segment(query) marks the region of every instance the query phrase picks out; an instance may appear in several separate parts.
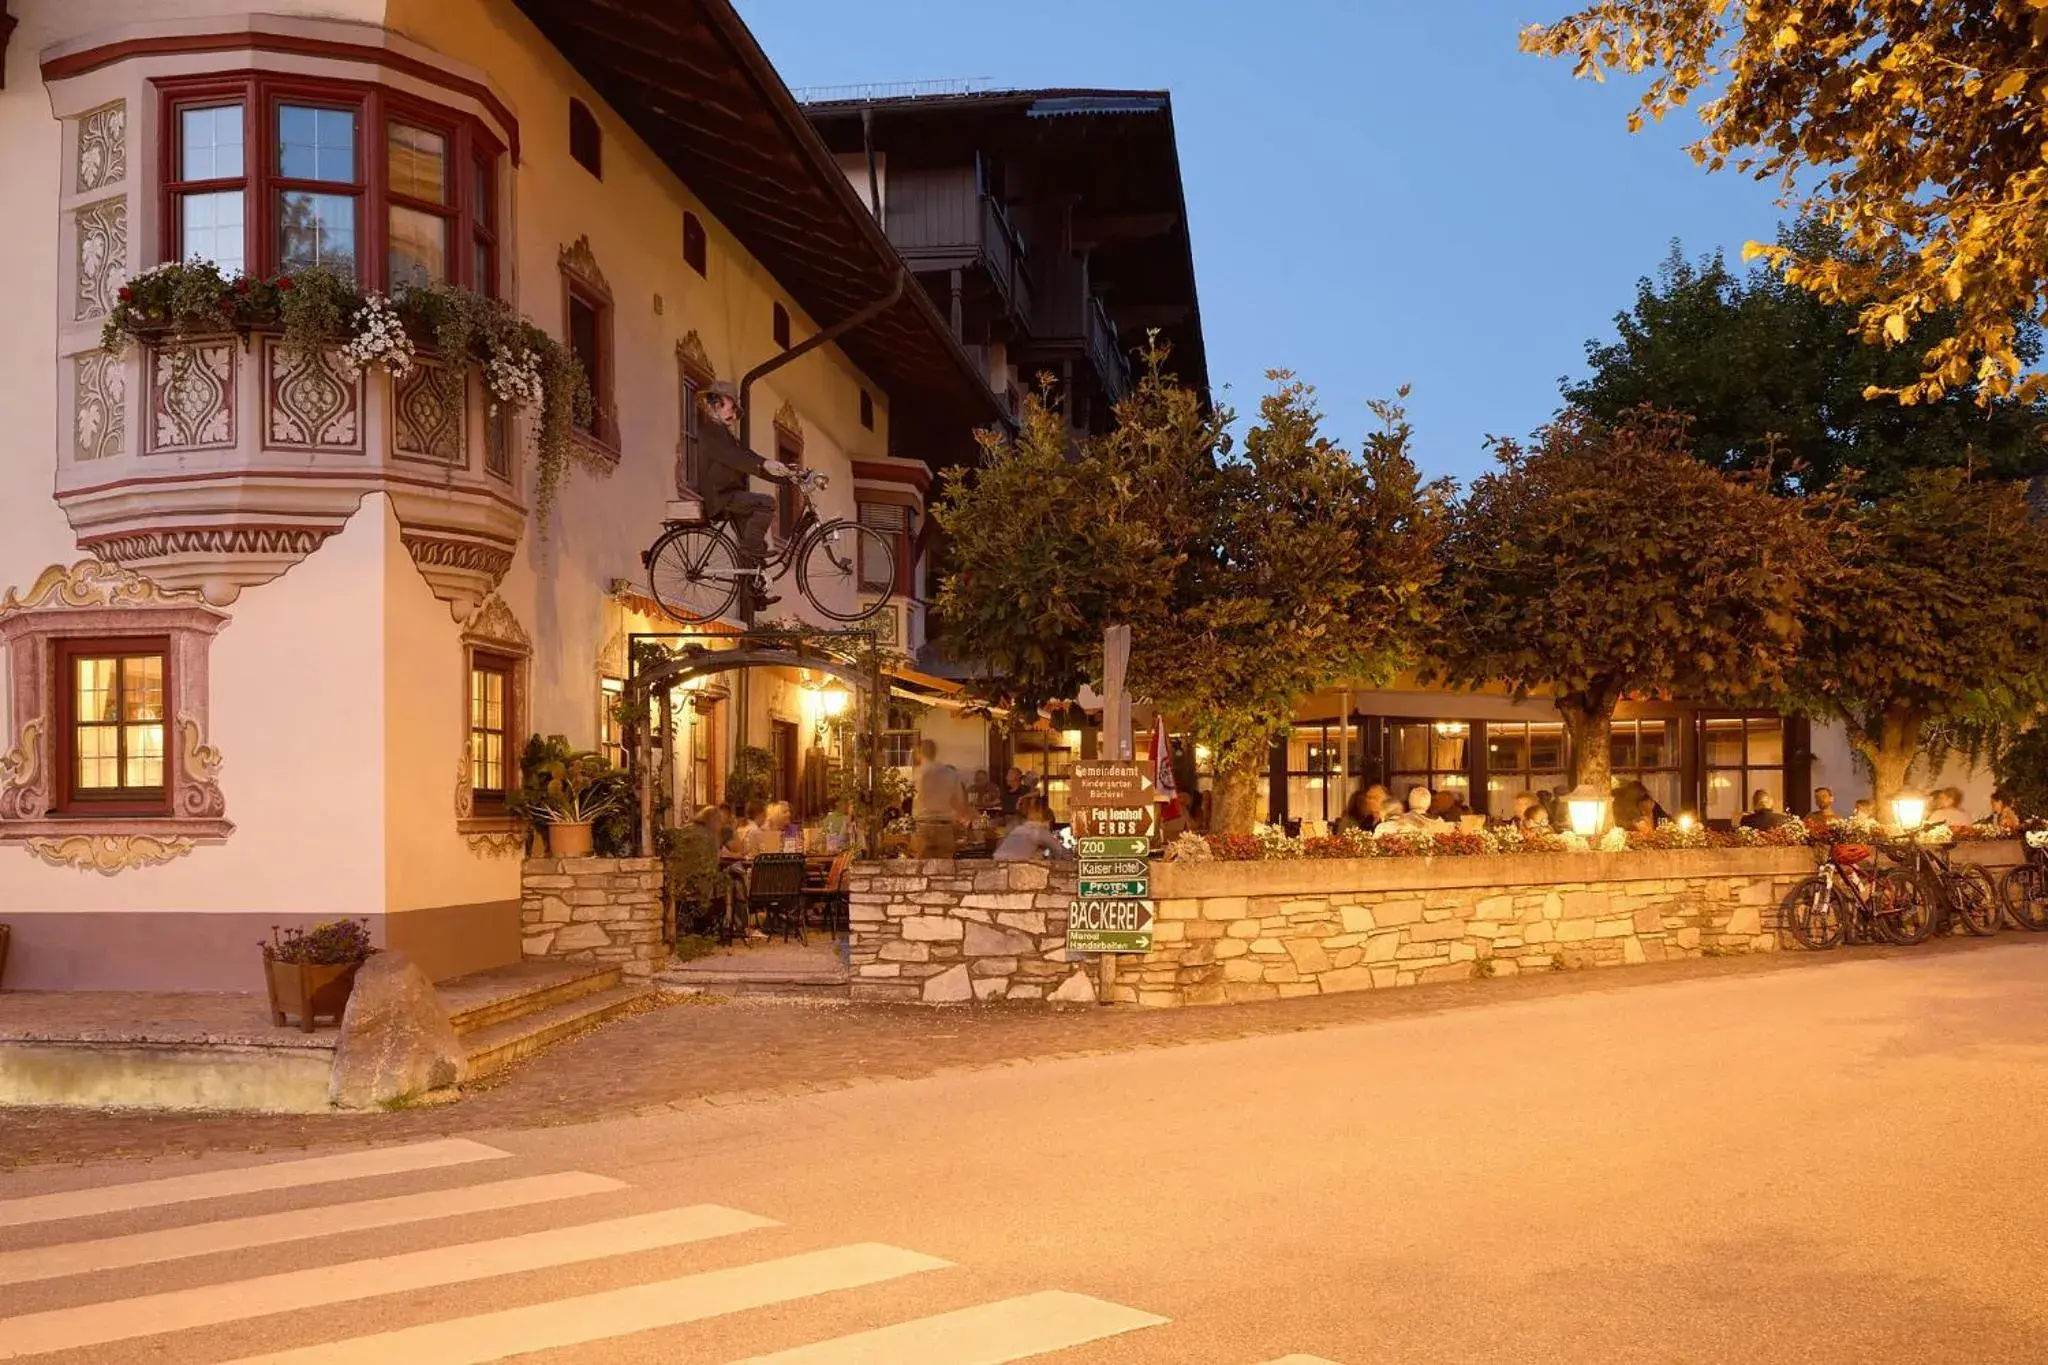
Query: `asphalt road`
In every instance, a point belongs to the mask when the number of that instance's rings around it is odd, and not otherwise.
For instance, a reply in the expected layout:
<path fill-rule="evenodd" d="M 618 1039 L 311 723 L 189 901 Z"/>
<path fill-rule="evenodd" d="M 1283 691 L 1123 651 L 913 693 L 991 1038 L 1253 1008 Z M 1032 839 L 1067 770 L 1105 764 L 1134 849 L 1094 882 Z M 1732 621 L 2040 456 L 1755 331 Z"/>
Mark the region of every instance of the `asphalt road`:
<path fill-rule="evenodd" d="M 2048 942 L 2015 939 L 1988 949 L 1515 1001 L 1300 1033 L 1013 1066 L 637 1119 L 321 1155 L 215 1157 L 0 1176 L 0 1360 L 436 1364 L 517 1356 L 550 1362 L 729 1362 L 766 1355 L 787 1365 L 953 1365 L 1010 1360 L 1255 1365 L 1296 1355 L 1337 1362 L 2048 1362 Z"/>

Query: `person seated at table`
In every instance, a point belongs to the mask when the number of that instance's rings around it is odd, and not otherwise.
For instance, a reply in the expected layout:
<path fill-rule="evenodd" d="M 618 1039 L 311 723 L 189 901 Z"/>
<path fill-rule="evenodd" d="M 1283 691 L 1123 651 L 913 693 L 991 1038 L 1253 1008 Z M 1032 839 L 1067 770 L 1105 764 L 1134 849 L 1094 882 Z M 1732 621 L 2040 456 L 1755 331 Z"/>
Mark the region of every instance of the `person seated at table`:
<path fill-rule="evenodd" d="M 1011 861 L 1065 860 L 1073 856 L 1064 843 L 1051 829 L 1049 808 L 1042 798 L 1031 794 L 1020 803 L 1019 812 L 1022 818 L 1001 840 L 993 854 L 994 860 Z"/>
<path fill-rule="evenodd" d="M 1963 806 L 1963 795 L 1960 789 L 1952 787 L 1936 789 L 1932 794 L 1931 807 L 1925 818 L 1924 824 L 1944 824 L 1953 829 L 1967 826 L 1973 823 Z"/>
<path fill-rule="evenodd" d="M 748 857 L 759 851 L 756 844 L 761 825 L 766 815 L 766 805 L 763 801 L 756 800 L 746 803 L 744 817 L 737 826 L 732 837 L 724 846 L 729 856 Z"/>
<path fill-rule="evenodd" d="M 1352 832 L 1372 833 L 1384 818 L 1388 794 L 1384 786 L 1374 783 L 1354 791 L 1336 824 L 1334 832 L 1340 834 Z"/>
<path fill-rule="evenodd" d="M 1001 813 L 1002 799 L 999 786 L 991 780 L 989 772 L 985 769 L 977 769 L 969 785 L 967 793 L 969 808 L 976 813 L 994 815 Z"/>
<path fill-rule="evenodd" d="M 1741 818 L 1740 827 L 1763 832 L 1776 829 L 1794 819 L 1778 809 L 1776 798 L 1767 790 L 1759 789 L 1753 793 L 1750 811 Z"/>
<path fill-rule="evenodd" d="M 1645 794 L 1636 798 L 1636 805 L 1632 816 L 1623 826 L 1629 834 L 1654 834 L 1657 825 L 1656 814 L 1657 807 L 1653 799 Z"/>
<path fill-rule="evenodd" d="M 1449 831 L 1452 827 L 1451 823 L 1433 813 L 1431 808 L 1437 803 L 1428 787 L 1419 785 L 1411 788 L 1407 798 L 1405 810 L 1394 819 L 1381 824 L 1379 831 L 1393 830 L 1397 832 L 1437 834 Z"/>
<path fill-rule="evenodd" d="M 776 801 L 766 806 L 753 838 L 754 846 L 749 848 L 749 856 L 760 853 L 777 853 L 785 851 L 791 827 L 792 812 L 788 802 Z"/>
<path fill-rule="evenodd" d="M 1874 799 L 1865 797 L 1855 799 L 1852 808 L 1851 820 L 1855 822 L 1873 821 L 1876 817 L 1876 809 Z"/>
<path fill-rule="evenodd" d="M 1000 815 L 1006 819 L 1015 819 L 1019 817 L 1019 808 L 1023 799 L 1032 793 L 1032 783 L 1020 767 L 1012 766 L 1005 771 L 1003 781 L 997 790 L 998 808 Z"/>
<path fill-rule="evenodd" d="M 1991 795 L 1991 814 L 1982 823 L 2002 832 L 2016 832 L 2022 827 L 2022 820 L 2010 793 L 2004 789 L 1997 789 Z"/>
<path fill-rule="evenodd" d="M 1426 809 L 1428 816 L 1454 825 L 1471 812 L 1455 791 L 1444 789 L 1435 792 Z"/>
<path fill-rule="evenodd" d="M 1551 826 L 1548 808 L 1542 800 L 1534 799 L 1522 813 L 1517 822 L 1525 834 L 1533 831 L 1548 832 Z"/>
<path fill-rule="evenodd" d="M 834 802 L 822 821 L 822 830 L 828 851 L 839 851 L 859 836 L 853 814 L 853 803 L 851 797 L 841 797 Z"/>

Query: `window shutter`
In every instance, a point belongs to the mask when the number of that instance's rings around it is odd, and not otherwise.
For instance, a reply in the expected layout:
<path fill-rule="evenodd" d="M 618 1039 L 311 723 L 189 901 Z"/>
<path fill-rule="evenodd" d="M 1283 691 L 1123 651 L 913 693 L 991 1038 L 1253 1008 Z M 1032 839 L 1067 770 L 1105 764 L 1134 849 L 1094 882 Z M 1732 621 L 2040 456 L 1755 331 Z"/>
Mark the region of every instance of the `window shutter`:
<path fill-rule="evenodd" d="M 862 542 L 862 561 L 859 572 L 860 587 L 868 591 L 905 592 L 910 579 L 908 558 L 910 510 L 902 505 L 890 503 L 862 503 L 858 513 L 860 522 L 890 540 L 896 552 L 892 579 L 881 578 L 882 566 L 868 566 L 864 538 Z"/>

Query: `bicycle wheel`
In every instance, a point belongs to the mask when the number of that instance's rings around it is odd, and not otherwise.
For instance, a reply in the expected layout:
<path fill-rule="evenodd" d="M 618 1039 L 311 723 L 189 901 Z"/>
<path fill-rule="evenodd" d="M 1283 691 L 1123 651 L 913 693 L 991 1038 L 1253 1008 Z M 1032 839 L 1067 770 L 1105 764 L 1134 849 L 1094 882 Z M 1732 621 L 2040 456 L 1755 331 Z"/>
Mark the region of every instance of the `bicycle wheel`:
<path fill-rule="evenodd" d="M 1880 936 L 1894 944 L 1911 945 L 1923 942 L 1931 932 L 1934 918 L 1933 903 L 1917 874 L 1902 870 L 1889 870 L 1879 876 L 1872 898 L 1874 923 Z"/>
<path fill-rule="evenodd" d="M 1841 942 L 1843 931 L 1840 898 L 1824 877 L 1814 876 L 1802 882 L 1789 894 L 1783 908 L 1783 923 L 1798 943 L 1809 950 L 1828 950 Z"/>
<path fill-rule="evenodd" d="M 1981 867 L 1973 865 L 1956 871 L 1947 878 L 1947 887 L 1957 919 L 1970 934 L 1977 936 L 1991 936 L 1997 932 L 2002 915 L 1999 897 L 1990 875 Z"/>
<path fill-rule="evenodd" d="M 818 611 L 832 620 L 848 623 L 864 621 L 877 613 L 886 603 L 889 588 L 876 589 L 873 600 L 863 601 L 863 584 L 896 584 L 896 550 L 890 539 L 873 528 L 843 519 L 835 519 L 818 524 L 800 553 L 796 567 L 799 590 Z"/>
<path fill-rule="evenodd" d="M 2008 920 L 2017 927 L 2036 932 L 2048 931 L 2048 880 L 2038 865 L 2029 863 L 2009 869 L 2000 883 L 2000 895 Z"/>
<path fill-rule="evenodd" d="M 679 621 L 692 624 L 716 619 L 729 610 L 739 593 L 742 582 L 739 549 L 723 531 L 712 525 L 696 524 L 670 528 L 647 555 L 648 586 L 663 610 Z"/>

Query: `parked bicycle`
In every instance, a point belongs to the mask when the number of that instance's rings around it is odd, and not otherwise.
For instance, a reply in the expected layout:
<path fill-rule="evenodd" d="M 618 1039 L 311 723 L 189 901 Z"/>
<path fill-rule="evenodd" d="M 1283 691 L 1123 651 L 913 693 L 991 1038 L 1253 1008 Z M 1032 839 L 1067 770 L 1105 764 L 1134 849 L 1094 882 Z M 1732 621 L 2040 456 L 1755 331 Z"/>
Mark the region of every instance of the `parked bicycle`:
<path fill-rule="evenodd" d="M 799 591 L 818 612 L 831 620 L 851 624 L 869 619 L 885 605 L 887 592 L 864 594 L 862 584 L 896 583 L 896 550 L 890 539 L 873 528 L 845 518 L 820 519 L 814 499 L 830 482 L 823 472 L 766 461 L 767 475 L 796 489 L 802 502 L 802 517 L 766 557 L 742 551 L 734 517 L 664 520 L 664 533 L 643 556 L 652 593 L 664 610 L 677 620 L 692 624 L 718 619 L 733 607 L 744 589 L 754 589 L 794 569 Z"/>
<path fill-rule="evenodd" d="M 1801 946 L 1818 950 L 1877 940 L 1908 946 L 1925 940 L 1932 926 L 1931 906 L 1913 877 L 1896 869 L 1878 870 L 1871 846 L 1859 844 L 1833 844 L 1814 875 L 1795 887 L 1784 905 L 1784 924 Z"/>
<path fill-rule="evenodd" d="M 2024 862 L 2006 872 L 2000 882 L 1999 897 L 2009 921 L 2018 927 L 2037 932 L 2048 931 L 2048 828 L 2031 828 L 2023 834 Z"/>
<path fill-rule="evenodd" d="M 1933 907 L 1932 932 L 1953 933 L 1958 926 L 1974 936 L 1988 936 L 1997 932 L 2002 915 L 1998 888 L 1987 871 L 1978 865 L 1956 867 L 1948 846 L 1930 842 L 1918 834 L 1886 843 L 1883 850 L 1916 885 Z"/>

